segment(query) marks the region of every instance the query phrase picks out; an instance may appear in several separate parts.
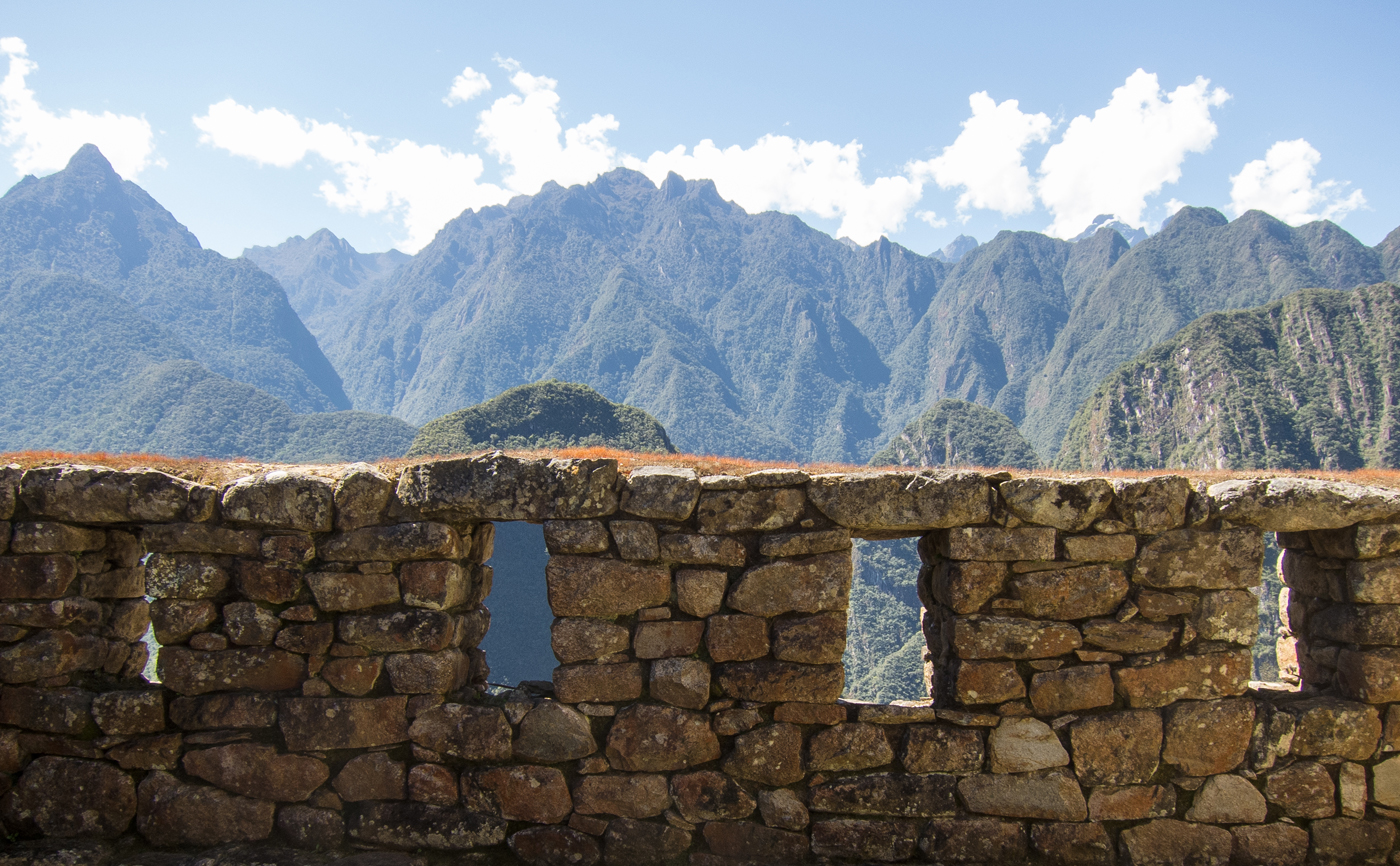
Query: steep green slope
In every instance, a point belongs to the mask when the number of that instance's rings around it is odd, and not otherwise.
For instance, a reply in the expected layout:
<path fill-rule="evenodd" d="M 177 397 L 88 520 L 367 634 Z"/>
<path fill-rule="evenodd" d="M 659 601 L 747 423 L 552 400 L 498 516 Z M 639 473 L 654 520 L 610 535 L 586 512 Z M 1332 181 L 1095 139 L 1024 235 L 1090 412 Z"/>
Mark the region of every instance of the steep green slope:
<path fill-rule="evenodd" d="M 671 453 L 675 451 L 663 427 L 647 413 L 634 407 L 613 403 L 586 385 L 551 380 L 512 388 L 487 401 L 438 418 L 424 425 L 408 450 L 407 457 L 465 453 L 490 448 L 529 449 L 604 446 L 632 451 Z"/>
<path fill-rule="evenodd" d="M 848 618 L 847 643 L 843 657 L 847 678 L 844 696 L 860 700 L 883 702 L 928 698 L 923 679 L 923 656 L 926 644 L 920 625 L 920 606 L 917 590 L 920 562 L 914 538 L 879 543 L 856 538 L 853 551 L 853 580 Z"/>
<path fill-rule="evenodd" d="M 121 180 L 95 146 L 85 144 L 62 171 L 43 178 L 25 177 L 0 199 L 0 274 L 14 274 L 27 269 L 85 277 L 125 300 L 134 312 L 174 333 L 195 359 L 220 375 L 258 387 L 282 399 L 300 412 L 351 408 L 338 375 L 287 302 L 285 293 L 277 281 L 248 261 L 227 259 L 215 252 L 201 248 L 197 239 L 136 184 Z"/>
<path fill-rule="evenodd" d="M 1143 353 L 1110 375 L 1075 414 L 1056 464 L 1065 469 L 1228 468 L 1347 468 L 1400 466 L 1400 291 L 1395 284 L 1383 283 L 1347 292 L 1309 289 L 1256 309 L 1206 315 L 1171 339 Z"/>
<path fill-rule="evenodd" d="M 1034 450 L 1008 418 L 995 410 L 961 400 L 945 399 L 939 401 L 911 423 L 870 460 L 870 465 L 1012 467 L 1035 468 L 1041 463 Z"/>

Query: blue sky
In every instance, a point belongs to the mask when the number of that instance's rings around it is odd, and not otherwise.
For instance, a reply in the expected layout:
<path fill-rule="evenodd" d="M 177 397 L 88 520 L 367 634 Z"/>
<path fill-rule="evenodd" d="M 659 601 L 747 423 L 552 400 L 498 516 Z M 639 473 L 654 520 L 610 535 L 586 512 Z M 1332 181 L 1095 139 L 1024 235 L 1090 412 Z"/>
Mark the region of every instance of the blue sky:
<path fill-rule="evenodd" d="M 1257 205 L 1295 223 L 1326 214 L 1370 245 L 1400 224 L 1396 32 L 1400 32 L 1400 3 L 1217 3 L 1047 7 L 1042 4 L 613 4 L 584 8 L 578 4 L 144 4 L 0 4 L 0 67 L 10 64 L 0 100 L 5 181 L 59 168 L 75 137 L 91 138 L 209 246 L 227 254 L 327 227 L 363 250 L 418 247 L 455 212 L 537 189 L 542 178 L 576 183 L 618 164 L 715 177 L 722 193 L 754 209 L 785 209 L 826 230 L 867 241 L 883 233 L 921 253 L 939 248 L 961 232 L 986 240 L 1003 227 L 1072 234 L 1102 208 L 1152 230 L 1181 202 L 1235 211 Z"/>

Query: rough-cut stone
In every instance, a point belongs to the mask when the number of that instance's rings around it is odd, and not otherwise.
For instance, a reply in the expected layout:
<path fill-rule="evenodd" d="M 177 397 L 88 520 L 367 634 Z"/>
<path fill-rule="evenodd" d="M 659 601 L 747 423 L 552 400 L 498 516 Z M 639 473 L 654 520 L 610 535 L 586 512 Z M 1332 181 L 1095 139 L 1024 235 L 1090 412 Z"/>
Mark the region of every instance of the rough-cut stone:
<path fill-rule="evenodd" d="M 334 635 L 334 627 L 332 623 L 324 622 L 286 626 L 279 631 L 274 642 L 277 646 L 292 652 L 314 656 L 324 656 L 333 641 Z"/>
<path fill-rule="evenodd" d="M 597 751 L 597 744 L 592 734 L 588 719 L 575 709 L 553 701 L 543 701 L 528 712 L 520 722 L 520 734 L 514 744 L 514 755 L 520 759 L 550 764 L 582 758 Z"/>
<path fill-rule="evenodd" d="M 289 749 L 295 751 L 311 751 L 353 748 L 370 748 L 402 742 L 408 738 L 405 695 L 377 698 L 333 698 L 301 697 L 285 698 L 279 704 L 278 723 Z"/>
<path fill-rule="evenodd" d="M 840 664 L 822 665 L 808 665 L 765 659 L 753 661 L 722 664 L 716 667 L 716 678 L 723 693 L 734 698 L 765 703 L 792 701 L 814 703 L 833 703 L 840 697 L 844 684 L 844 670 Z"/>
<path fill-rule="evenodd" d="M 106 532 L 54 522 L 21 522 L 13 524 L 10 542 L 10 553 L 18 554 L 76 553 L 93 550 L 99 550 L 106 545 Z"/>
<path fill-rule="evenodd" d="M 76 563 L 72 557 L 66 555 L 26 556 L 7 557 L 0 559 L 0 598 L 11 599 L 45 599 L 63 597 L 77 574 Z"/>
<path fill-rule="evenodd" d="M 0 725 L 9 725 L 31 731 L 90 737 L 95 733 L 92 705 L 96 696 L 92 693 L 78 688 L 42 688 L 20 687 L 0 690 Z"/>
<path fill-rule="evenodd" d="M 543 528 L 547 551 L 553 556 L 588 554 L 606 552 L 610 546 L 610 536 L 605 524 L 598 520 L 553 520 L 544 522 Z"/>
<path fill-rule="evenodd" d="M 337 794 L 346 802 L 356 802 L 378 800 L 401 800 L 406 797 L 405 766 L 403 762 L 395 761 L 383 752 L 375 752 L 357 756 L 348 761 L 336 776 L 332 784 Z"/>
<path fill-rule="evenodd" d="M 931 572 L 930 587 L 935 600 L 959 614 L 977 613 L 991 599 L 1001 594 L 1005 587 L 1008 571 L 1006 563 L 970 561 L 941 560 Z"/>
<path fill-rule="evenodd" d="M 338 691 L 358 697 L 368 694 L 374 687 L 383 669 L 384 661 L 382 657 L 362 657 L 332 659 L 323 666 L 320 672 L 321 677 Z"/>
<path fill-rule="evenodd" d="M 338 636 L 342 642 L 362 647 L 372 652 L 440 651 L 451 645 L 456 634 L 456 620 L 443 612 L 415 609 L 376 614 L 343 616 L 337 622 Z"/>
<path fill-rule="evenodd" d="M 617 511 L 618 463 L 611 459 L 521 459 L 496 452 L 485 456 L 439 461 L 405 468 L 398 481 L 396 494 L 403 504 L 432 513 L 451 513 L 470 520 L 525 520 L 534 521 L 604 517 Z"/>
<path fill-rule="evenodd" d="M 1390 556 L 1400 551 L 1400 523 L 1379 523 L 1350 526 L 1341 529 L 1319 530 L 1298 534 L 1303 536 L 1301 547 L 1307 549 L 1309 545 L 1321 555 L 1341 560 L 1367 560 Z M 1392 562 L 1387 568 L 1395 568 Z"/>
<path fill-rule="evenodd" d="M 1150 822 L 1125 829 L 1120 835 L 1120 847 L 1125 865 L 1136 866 L 1226 866 L 1231 857 L 1233 838 L 1228 830 L 1208 825 L 1196 824 L 1170 819 L 1158 819 Z"/>
<path fill-rule="evenodd" d="M 713 570 L 682 569 L 676 572 L 675 579 L 678 605 L 682 612 L 701 618 L 709 617 L 718 612 L 721 607 L 728 582 L 726 572 Z"/>
<path fill-rule="evenodd" d="M 767 532 L 786 528 L 796 523 L 802 514 L 806 504 L 806 498 L 801 490 L 789 488 L 770 488 L 753 490 L 709 491 L 701 493 L 696 511 L 700 532 L 708 534 L 729 534 L 754 531 Z"/>
<path fill-rule="evenodd" d="M 118 568 L 96 574 L 84 574 L 81 579 L 80 590 L 82 597 L 93 599 L 139 599 L 146 595 L 146 569 L 142 566 L 131 568 Z"/>
<path fill-rule="evenodd" d="M 1162 752 L 1162 760 L 1175 766 L 1184 774 L 1190 776 L 1209 776 L 1229 772 L 1242 764 L 1249 746 L 1254 728 L 1255 712 L 1254 701 L 1247 699 L 1177 703 L 1165 712 L 1165 740 Z"/>
<path fill-rule="evenodd" d="M 835 771 L 868 769 L 885 765 L 893 761 L 894 754 L 882 727 L 865 723 L 839 724 L 813 734 L 808 747 L 809 769 L 816 771 Z"/>
<path fill-rule="evenodd" d="M 643 565 L 587 557 L 555 556 L 549 559 L 546 568 L 546 579 L 549 603 L 557 617 L 610 617 L 632 613 L 643 608 L 665 604 L 669 599 L 671 591 L 670 571 L 665 566 Z"/>
<path fill-rule="evenodd" d="M 1033 674 L 1029 696 L 1032 705 L 1037 715 L 1056 715 L 1110 705 L 1114 700 L 1114 688 L 1109 666 L 1105 664 L 1090 664 Z"/>
<path fill-rule="evenodd" d="M 707 621 L 705 640 L 707 649 L 712 659 L 717 662 L 734 661 L 748 661 L 769 655 L 769 633 L 767 619 L 743 614 L 728 614 L 709 617 Z"/>
<path fill-rule="evenodd" d="M 554 768 L 534 766 L 497 767 L 477 774 L 475 780 L 479 787 L 493 794 L 500 808 L 500 816 L 506 819 L 545 824 L 559 823 L 565 820 L 573 809 L 573 802 L 562 772 Z M 584 784 L 602 777 L 585 777 Z M 661 790 L 665 793 L 665 780 L 659 779 Z"/>
<path fill-rule="evenodd" d="M 906 771 L 919 774 L 942 773 L 964 775 L 982 771 L 985 752 L 982 733 L 975 729 L 945 725 L 915 724 L 908 727 L 901 752 L 901 761 Z"/>
<path fill-rule="evenodd" d="M 1136 561 L 1136 581 L 1147 586 L 1162 589 L 1193 587 L 1204 589 L 1225 589 L 1246 588 L 1258 585 L 1261 579 L 1263 540 L 1260 532 L 1248 529 L 1225 530 L 1216 532 L 1188 529 L 1166 532 L 1143 545 Z"/>
<path fill-rule="evenodd" d="M 219 620 L 219 610 L 213 602 L 206 600 L 158 599 L 149 608 L 155 638 L 163 647 L 184 643 L 193 635 Z"/>
<path fill-rule="evenodd" d="M 455 691 L 466 683 L 468 675 L 468 663 L 464 654 L 458 649 L 450 649 L 435 653 L 405 653 L 389 655 L 386 666 L 394 692 L 402 694 L 444 694 Z"/>
<path fill-rule="evenodd" d="M 234 582 L 239 594 L 248 599 L 276 604 L 284 604 L 295 600 L 301 593 L 303 578 L 299 571 L 239 559 L 236 566 Z"/>
<path fill-rule="evenodd" d="M 553 670 L 553 681 L 556 698 L 565 703 L 598 702 L 614 702 L 634 700 L 641 696 L 644 680 L 641 663 L 629 662 L 616 664 L 589 664 L 561 665 Z"/>
<path fill-rule="evenodd" d="M 1230 642 L 1251 647 L 1257 641 L 1259 628 L 1258 613 L 1259 600 L 1251 593 L 1240 589 L 1202 593 L 1200 604 L 1189 619 L 1200 640 L 1205 640 Z"/>
<path fill-rule="evenodd" d="M 46 756 L 37 758 L 27 766 L 4 805 L 4 817 L 14 829 L 29 824 L 47 837 L 70 837 L 77 836 L 115 838 L 126 830 L 137 811 L 136 790 L 130 775 L 107 763 L 65 757 Z"/>
<path fill-rule="evenodd" d="M 279 755 L 273 746 L 249 743 L 237 743 L 213 748 L 187 752 L 182 762 L 186 772 L 236 794 L 256 799 L 295 802 L 306 800 L 329 776 L 329 770 L 322 761 L 297 755 Z"/>
<path fill-rule="evenodd" d="M 1372 776 L 1372 790 L 1371 795 L 1375 802 L 1390 808 L 1400 807 L 1400 757 L 1392 757 L 1373 766 L 1371 770 Z"/>
<path fill-rule="evenodd" d="M 1116 653 L 1149 653 L 1164 649 L 1177 635 L 1177 627 L 1170 623 L 1150 622 L 1138 619 L 1122 622 L 1112 619 L 1095 619 L 1083 624 L 1082 629 L 1085 643 Z"/>
<path fill-rule="evenodd" d="M 1328 818 L 1312 822 L 1310 826 L 1313 847 L 1311 861 L 1318 866 L 1351 866 L 1355 864 L 1383 864 L 1394 846 L 1396 838 L 1396 826 L 1392 820 L 1361 820 L 1349 818 Z"/>
<path fill-rule="evenodd" d="M 690 517 L 700 497 L 700 484 L 698 476 L 693 469 L 667 466 L 646 466 L 634 469 L 627 475 L 621 508 L 626 513 L 649 519 L 676 521 L 683 521 Z"/>
<path fill-rule="evenodd" d="M 244 729 L 268 728 L 276 725 L 277 715 L 276 698 L 271 695 L 257 694 L 217 694 L 206 697 L 179 697 L 171 702 L 169 712 L 171 722 L 184 730 L 205 730 L 219 728 Z"/>
<path fill-rule="evenodd" d="M 661 559 L 678 564 L 700 565 L 743 566 L 748 554 L 741 540 L 728 536 L 679 533 L 663 536 L 660 541 Z"/>
<path fill-rule="evenodd" d="M 137 825 L 140 832 L 152 844 L 163 847 L 206 847 L 235 842 L 253 842 L 265 839 L 272 833 L 276 806 L 270 801 L 256 800 L 229 794 L 216 788 L 181 783 L 174 776 L 162 771 L 154 771 L 146 776 L 137 789 L 138 806 Z"/>
<path fill-rule="evenodd" d="M 957 663 L 954 686 L 958 701 L 964 705 L 997 704 L 1026 697 L 1027 692 L 1025 682 L 1019 673 L 1014 662 L 963 660 Z"/>
<path fill-rule="evenodd" d="M 0 682 L 12 684 L 35 682 L 51 677 L 61 677 L 73 672 L 95 670 L 102 668 L 110 648 L 104 640 L 92 635 L 75 635 L 67 631 L 45 630 L 31 635 L 21 643 L 9 645 L 0 650 Z"/>
<path fill-rule="evenodd" d="M 1020 863 L 1026 861 L 1028 850 L 1025 826 L 1020 823 L 992 818 L 947 818 L 930 821 L 919 844 L 928 859 L 938 863 L 960 864 L 1003 863 Z"/>
<path fill-rule="evenodd" d="M 804 829 L 810 822 L 810 816 L 806 807 L 795 793 L 788 789 L 760 790 L 758 801 L 760 813 L 765 824 L 775 828 L 794 831 Z"/>
<path fill-rule="evenodd" d="M 1291 749 L 1293 754 L 1301 756 L 1335 756 L 1357 761 L 1367 760 L 1374 753 L 1382 731 L 1378 710 L 1372 706 L 1330 698 L 1314 698 L 1285 705 L 1281 708 L 1295 717 L 1296 725 Z"/>
<path fill-rule="evenodd" d="M 813 532 L 799 532 L 767 534 L 760 539 L 759 552 L 763 557 L 792 557 L 847 550 L 851 549 L 851 535 L 846 529 L 836 529 Z"/>
<path fill-rule="evenodd" d="M 843 553 L 833 553 L 792 560 L 782 560 L 754 567 L 746 571 L 729 592 L 728 603 L 731 608 L 754 615 L 768 617 L 791 612 L 812 613 L 829 610 L 844 611 L 848 606 L 852 572 L 851 556 Z"/>
<path fill-rule="evenodd" d="M 647 818 L 659 815 L 672 805 L 672 797 L 665 775 L 644 773 L 630 774 L 609 774 L 583 776 L 575 784 L 573 790 L 573 809 L 584 814 L 605 814 L 630 818 Z"/>
<path fill-rule="evenodd" d="M 922 470 L 915 473 L 867 472 L 813 476 L 807 488 L 808 497 L 816 507 L 841 526 L 866 530 L 904 531 L 927 530 L 985 523 L 991 513 L 991 490 L 982 474 L 963 471 Z"/>
<path fill-rule="evenodd" d="M 693 709 L 703 709 L 708 702 L 710 695 L 711 674 L 709 665 L 699 659 L 685 658 L 667 658 L 654 661 L 650 667 L 649 692 L 652 698 L 677 706 Z"/>
<path fill-rule="evenodd" d="M 884 773 L 869 775 L 844 777 L 814 785 L 810 789 L 809 809 L 816 812 L 893 817 L 933 817 L 951 815 L 957 810 L 956 795 L 957 777 L 943 774 L 913 775 Z"/>
<path fill-rule="evenodd" d="M 92 702 L 92 715 L 102 732 L 110 736 L 126 736 L 163 731 L 165 726 L 165 704 L 163 692 L 153 689 L 107 692 L 96 696 Z"/>
<path fill-rule="evenodd" d="M 272 643 L 282 625 L 282 621 L 273 613 L 251 602 L 236 602 L 224 605 L 222 613 L 225 633 L 233 644 L 243 646 L 266 646 Z"/>
<path fill-rule="evenodd" d="M 215 597 L 222 593 L 229 581 L 229 575 L 222 559 L 204 554 L 152 554 L 146 564 L 147 594 L 152 598 L 206 599 Z"/>
<path fill-rule="evenodd" d="M 665 863 L 679 857 L 690 847 L 692 839 L 691 833 L 672 826 L 626 818 L 619 818 L 610 822 L 604 835 L 604 857 L 608 866 L 648 866 Z"/>
<path fill-rule="evenodd" d="M 678 770 L 715 760 L 720 757 L 720 747 L 707 715 L 677 708 L 635 704 L 619 711 L 608 734 L 605 754 L 616 769 L 634 772 L 650 772 Z"/>
<path fill-rule="evenodd" d="M 1105 479 L 1064 480 L 1032 477 L 1000 482 L 998 488 L 1009 510 L 1023 521 L 1068 531 L 1082 531 L 1106 514 L 1113 500 L 1113 490 Z"/>
<path fill-rule="evenodd" d="M 1128 583 L 1124 572 L 1117 567 L 1098 565 L 1076 568 L 1042 571 L 1018 575 L 1011 582 L 1027 616 L 1058 620 L 1068 620 L 1107 615 L 1115 611 L 1127 595 Z"/>
<path fill-rule="evenodd" d="M 731 751 L 724 761 L 723 768 L 728 775 L 773 786 L 781 786 L 795 783 L 803 778 L 802 755 L 802 737 L 800 729 L 790 723 L 777 723 L 749 731 L 736 737 Z"/>
<path fill-rule="evenodd" d="M 1050 658 L 1068 653 L 1082 645 L 1082 639 L 1077 628 L 1064 623 L 1008 617 L 974 615 L 955 618 L 953 628 L 953 643 L 959 657 L 963 659 L 1027 659 Z"/>
<path fill-rule="evenodd" d="M 309 574 L 306 579 L 318 606 L 326 612 L 356 611 L 400 602 L 400 585 L 394 574 L 373 574 L 328 572 Z"/>
<path fill-rule="evenodd" d="M 1127 534 L 1119 535 L 1097 535 L 1064 537 L 1063 542 L 1066 560 L 1076 562 L 1122 562 L 1135 558 L 1137 551 L 1137 540 L 1135 536 Z"/>
<path fill-rule="evenodd" d="M 592 660 L 625 651 L 629 646 L 631 635 L 626 627 L 607 620 L 584 618 L 561 618 L 555 620 L 551 630 L 551 646 L 557 658 L 564 663 Z"/>
<path fill-rule="evenodd" d="M 414 743 L 445 755 L 462 758 L 469 761 L 507 761 L 512 755 L 512 730 L 504 712 L 494 707 L 470 706 L 448 703 L 418 713 L 406 734 Z M 405 701 L 402 697 L 391 700 Z"/>
<path fill-rule="evenodd" d="M 359 841 L 389 848 L 413 851 L 424 849 L 458 851 L 498 845 L 505 840 L 507 823 L 503 819 L 470 811 L 458 806 L 440 806 L 411 802 L 367 802 L 357 806 L 348 828 L 350 836 Z"/>
<path fill-rule="evenodd" d="M 1267 804 L 1263 795 L 1247 780 L 1240 776 L 1226 774 L 1209 777 L 1197 792 L 1192 805 L 1185 815 L 1186 821 L 1221 824 L 1258 824 L 1265 820 L 1267 813 Z"/>
<path fill-rule="evenodd" d="M 1148 782 L 1156 772 L 1163 739 L 1163 728 L 1160 716 L 1154 712 L 1143 710 L 1128 710 L 1081 719 L 1070 726 L 1070 737 L 1074 758 L 1074 769 L 1082 785 L 1092 787 L 1106 785 L 1130 785 Z"/>
<path fill-rule="evenodd" d="M 705 627 L 704 621 L 698 620 L 681 621 L 658 621 L 638 623 L 633 640 L 633 646 L 636 656 L 643 659 L 655 659 L 690 655 L 698 649 Z"/>
<path fill-rule="evenodd" d="M 1225 481 L 1211 486 L 1208 492 L 1215 499 L 1221 517 L 1235 523 L 1248 523 L 1267 531 L 1294 531 L 1338 528 L 1361 522 L 1386 520 L 1400 513 L 1400 492 L 1384 488 L 1366 487 L 1346 482 L 1299 478 L 1277 477 L 1265 479 Z"/>
<path fill-rule="evenodd" d="M 1339 562 L 1319 558 L 1299 550 L 1284 550 L 1280 562 L 1280 574 L 1283 581 L 1294 593 L 1307 597 L 1315 597 L 1341 601 L 1346 600 L 1345 584 L 1345 574 Z"/>
<path fill-rule="evenodd" d="M 684 819 L 693 823 L 722 820 L 741 820 L 752 814 L 756 805 L 754 798 L 730 777 L 711 769 L 687 774 L 678 774 L 671 777 L 669 786 L 670 798 L 654 814 L 658 814 L 673 800 L 677 810 Z"/>
<path fill-rule="evenodd" d="M 1364 561 L 1353 560 L 1346 564 L 1345 580 L 1348 591 L 1347 598 L 1353 602 L 1373 604 L 1400 604 L 1400 557 L 1393 556 L 1383 559 Z M 1358 532 L 1367 527 L 1355 527 Z M 1400 539 L 1400 531 L 1395 534 Z"/>
<path fill-rule="evenodd" d="M 1114 861 L 1114 848 L 1111 839 L 1102 824 L 1051 823 L 1032 825 L 1031 838 L 1033 849 L 1051 866 L 1110 866 Z"/>
<path fill-rule="evenodd" d="M 731 709 L 722 711 L 715 715 L 714 727 L 717 734 L 721 736 L 733 736 L 751 729 L 761 724 L 764 720 L 762 716 L 756 709 Z"/>
<path fill-rule="evenodd" d="M 418 764 L 410 770 L 407 779 L 407 792 L 410 800 L 437 805 L 453 805 L 459 801 L 459 788 L 457 779 L 454 773 L 440 764 Z"/>
<path fill-rule="evenodd" d="M 891 821 L 848 819 L 837 819 L 817 822 L 812 825 L 812 853 L 823 858 L 837 858 L 865 863 L 902 861 L 913 857 L 919 838 L 919 823 L 910 821 Z"/>
<path fill-rule="evenodd" d="M 511 835 L 507 842 L 512 853 L 529 866 L 596 866 L 601 857 L 601 851 L 597 842 L 589 836 L 576 830 L 565 827 L 551 826 L 537 826 L 524 829 Z"/>
<path fill-rule="evenodd" d="M 1071 777 L 1057 773 L 1044 775 L 979 774 L 963 778 L 958 784 L 958 791 L 969 810 L 976 813 L 1006 817 L 1061 821 L 1083 821 L 1087 814 L 1087 806 L 1079 786 Z"/>
<path fill-rule="evenodd" d="M 207 500 L 210 488 L 150 469 L 120 471 L 96 466 L 65 465 L 30 469 L 24 472 L 20 485 L 20 498 L 32 513 L 40 516 L 79 523 L 163 523 L 189 519 L 200 520 L 208 516 L 190 507 L 197 502 Z"/>
<path fill-rule="evenodd" d="M 223 490 L 221 498 L 221 513 L 226 520 L 267 528 L 300 530 L 311 532 L 326 532 L 332 529 L 333 489 L 327 481 L 310 475 L 278 470 L 240 479 Z"/>
<path fill-rule="evenodd" d="M 713 853 L 734 862 L 753 862 L 769 864 L 795 864 L 808 860 L 809 846 L 807 838 L 804 834 L 776 829 L 749 822 L 712 821 L 705 824 L 703 832 L 707 844 Z"/>
<path fill-rule="evenodd" d="M 165 646 L 160 649 L 157 665 L 158 674 L 164 686 L 181 695 L 200 695 L 214 691 L 252 690 L 273 692 L 298 688 L 306 678 L 306 660 L 301 656 L 271 648 L 243 648 L 212 652 L 202 652 L 179 647 Z"/>
<path fill-rule="evenodd" d="M 996 773 L 1021 773 L 1069 765 L 1069 756 L 1057 736 L 1044 722 L 1031 718 L 1008 717 L 990 733 L 988 745 L 991 772 Z"/>
<path fill-rule="evenodd" d="M 1171 785 L 1134 785 L 1125 787 L 1103 786 L 1094 788 L 1088 801 L 1089 817 L 1090 821 L 1133 821 L 1174 816 L 1176 811 L 1176 789 Z"/>
<path fill-rule="evenodd" d="M 1268 775 L 1265 785 L 1265 794 L 1268 800 L 1281 808 L 1287 817 L 1312 819 L 1330 817 L 1336 814 L 1336 787 L 1327 769 L 1321 764 L 1310 761 L 1300 761 Z"/>
<path fill-rule="evenodd" d="M 1400 646 L 1400 605 L 1364 605 L 1336 604 L 1308 618 L 1308 629 L 1313 637 L 1344 643 L 1375 645 Z"/>
<path fill-rule="evenodd" d="M 471 580 L 468 572 L 455 562 L 435 561 L 417 561 L 403 564 L 400 570 L 399 582 L 405 604 L 434 610 L 447 610 L 468 602 L 472 591 Z"/>
<path fill-rule="evenodd" d="M 772 631 L 772 654 L 779 660 L 812 664 L 829 664 L 841 661 L 846 644 L 847 615 L 843 612 L 834 612 L 805 617 L 785 618 L 774 623 Z"/>
<path fill-rule="evenodd" d="M 1239 651 L 1186 656 L 1136 667 L 1115 669 L 1114 675 L 1117 691 L 1124 696 L 1131 707 L 1161 707 L 1182 699 L 1206 700 L 1242 694 L 1247 689 L 1253 666 L 1252 656 L 1248 648 Z"/>
<path fill-rule="evenodd" d="M 939 552 L 945 557 L 955 560 L 1001 561 L 1034 560 L 1054 560 L 1056 531 L 1048 528 L 1030 527 L 1007 529 L 996 527 L 960 526 L 951 529 L 939 536 Z"/>
<path fill-rule="evenodd" d="M 331 536 L 318 543 L 318 554 L 321 560 L 353 562 L 377 561 L 396 562 L 408 560 L 455 559 L 464 556 L 463 541 L 452 527 L 436 522 L 416 522 L 382 526 L 371 526 Z"/>
<path fill-rule="evenodd" d="M 1234 851 L 1231 862 L 1237 866 L 1302 866 L 1306 857 L 1309 845 L 1308 832 L 1300 827 L 1288 824 L 1279 823 L 1260 826 L 1240 826 L 1231 829 L 1234 840 Z"/>
<path fill-rule="evenodd" d="M 645 521 L 631 520 L 612 520 L 609 526 L 619 557 L 626 560 L 650 561 L 658 559 L 660 555 L 657 531 L 654 525 Z"/>

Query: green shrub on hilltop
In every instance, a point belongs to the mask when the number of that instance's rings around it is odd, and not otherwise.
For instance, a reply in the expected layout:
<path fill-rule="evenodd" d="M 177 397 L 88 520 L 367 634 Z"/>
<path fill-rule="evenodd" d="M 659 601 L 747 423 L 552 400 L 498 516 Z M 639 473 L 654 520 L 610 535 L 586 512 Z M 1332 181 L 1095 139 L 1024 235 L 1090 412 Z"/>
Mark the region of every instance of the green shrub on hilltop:
<path fill-rule="evenodd" d="M 446 415 L 422 425 L 406 456 L 412 457 L 464 453 L 494 448 L 529 450 L 600 446 L 638 452 L 676 453 L 663 427 L 649 414 L 634 407 L 611 402 L 587 385 L 549 380 L 510 388 L 493 399 Z"/>
<path fill-rule="evenodd" d="M 1006 416 L 992 409 L 962 400 L 946 399 L 937 402 L 911 423 L 870 460 L 870 465 L 937 466 L 966 466 L 1034 468 L 1041 463 L 1034 450 Z"/>

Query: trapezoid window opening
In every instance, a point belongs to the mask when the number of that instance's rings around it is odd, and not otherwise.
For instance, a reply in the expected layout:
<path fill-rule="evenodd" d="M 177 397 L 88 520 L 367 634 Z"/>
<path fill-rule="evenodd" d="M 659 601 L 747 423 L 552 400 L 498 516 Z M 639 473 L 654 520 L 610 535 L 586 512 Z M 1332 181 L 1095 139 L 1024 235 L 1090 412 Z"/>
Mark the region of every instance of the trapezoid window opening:
<path fill-rule="evenodd" d="M 542 686 L 551 682 L 557 661 L 552 649 L 551 632 L 554 617 L 548 602 L 545 572 L 549 556 L 545 544 L 543 527 L 539 524 L 500 521 L 494 523 L 494 543 L 492 552 L 484 567 L 491 569 L 490 588 L 482 604 L 489 610 L 489 626 L 480 646 L 488 666 L 487 685 L 489 691 L 505 691 L 526 683 Z"/>
<path fill-rule="evenodd" d="M 875 541 L 855 537 L 851 554 L 853 575 L 847 618 L 846 644 L 842 660 L 845 670 L 844 698 L 875 703 L 889 703 L 899 700 L 924 700 L 930 697 L 924 674 L 926 642 L 921 626 L 922 608 L 917 589 L 921 565 L 917 538 Z"/>

